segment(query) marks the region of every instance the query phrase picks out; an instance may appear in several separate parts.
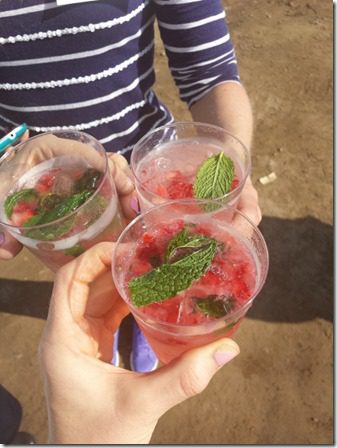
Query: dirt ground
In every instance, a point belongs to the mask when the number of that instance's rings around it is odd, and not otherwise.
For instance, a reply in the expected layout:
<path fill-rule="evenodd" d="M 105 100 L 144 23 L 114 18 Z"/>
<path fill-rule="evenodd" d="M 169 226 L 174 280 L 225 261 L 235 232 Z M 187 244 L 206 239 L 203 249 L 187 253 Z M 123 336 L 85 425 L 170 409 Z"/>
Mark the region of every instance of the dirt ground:
<path fill-rule="evenodd" d="M 225 0 L 227 15 L 240 66 L 241 77 L 252 101 L 255 118 L 255 135 L 253 149 L 253 179 L 259 193 L 264 217 L 261 226 L 270 250 L 270 269 L 267 283 L 237 334 L 236 339 L 241 348 L 241 355 L 219 372 L 202 394 L 178 406 L 162 417 L 153 435 L 152 444 L 305 444 L 330 444 L 334 443 L 333 422 L 333 277 L 332 178 L 333 135 L 332 110 L 333 82 L 332 78 L 333 2 L 317 0 Z M 24 411 L 21 430 L 34 434 L 39 444 L 47 441 L 47 419 L 37 361 L 37 347 L 46 316 L 52 276 L 33 256 L 24 250 L 14 261 L 0 263 L 0 379 L 2 384 L 20 400 Z M 162 48 L 157 48 L 157 92 L 171 107 L 177 119 L 190 119 L 185 107 L 176 100 L 176 90 L 169 76 Z M 261 185 L 259 178 L 275 171 L 278 179 L 267 185 Z"/>

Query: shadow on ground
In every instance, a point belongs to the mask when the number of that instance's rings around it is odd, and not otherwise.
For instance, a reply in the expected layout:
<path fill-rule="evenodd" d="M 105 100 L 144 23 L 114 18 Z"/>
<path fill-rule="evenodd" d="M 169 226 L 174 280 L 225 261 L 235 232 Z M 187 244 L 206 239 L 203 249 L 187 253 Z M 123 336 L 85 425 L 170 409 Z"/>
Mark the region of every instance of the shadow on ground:
<path fill-rule="evenodd" d="M 265 217 L 260 227 L 268 245 L 270 257 L 270 265 L 268 277 L 265 286 L 248 314 L 248 318 L 278 322 L 299 322 L 321 318 L 332 322 L 333 316 L 333 230 L 331 225 L 327 225 L 312 217 L 293 220 Z M 52 282 L 37 282 L 0 279 L 0 312 L 22 315 L 46 319 L 48 311 L 48 306 L 52 288 Z"/>
<path fill-rule="evenodd" d="M 270 264 L 266 284 L 248 313 L 247 317 L 272 322 L 303 322 L 317 318 L 321 318 L 329 321 L 333 320 L 333 227 L 312 217 L 308 217 L 294 220 L 265 217 L 259 228 L 264 236 L 269 250 Z"/>

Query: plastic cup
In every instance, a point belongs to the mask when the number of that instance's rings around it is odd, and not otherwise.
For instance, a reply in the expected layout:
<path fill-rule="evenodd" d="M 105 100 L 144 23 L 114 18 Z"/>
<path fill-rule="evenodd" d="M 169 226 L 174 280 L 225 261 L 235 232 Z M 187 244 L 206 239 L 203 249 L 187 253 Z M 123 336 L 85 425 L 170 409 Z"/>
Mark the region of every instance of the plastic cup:
<path fill-rule="evenodd" d="M 121 234 L 115 247 L 112 259 L 112 274 L 116 287 L 160 360 L 164 365 L 191 348 L 207 344 L 225 336 L 231 336 L 238 328 L 240 323 L 265 283 L 268 269 L 268 250 L 264 239 L 258 228 L 239 211 L 234 211 L 230 220 L 225 210 L 217 212 L 211 220 L 204 209 L 215 203 L 211 201 L 182 200 L 170 202 L 154 207 L 130 223 Z M 201 234 L 217 240 L 216 256 L 204 274 L 183 291 L 179 292 L 172 298 L 156 303 L 139 307 L 133 303 L 129 283 L 133 278 L 143 275 L 167 262 L 166 253 L 169 241 L 184 228 L 190 232 Z M 205 314 L 205 300 L 220 306 L 221 312 L 214 317 L 209 311 Z M 166 281 L 162 280 L 151 289 L 162 288 Z"/>
<path fill-rule="evenodd" d="M 58 132 L 41 134 L 9 149 L 0 159 L 0 224 L 12 235 L 40 259 L 47 266 L 54 271 L 100 241 L 115 241 L 125 226 L 120 210 L 115 184 L 108 168 L 108 158 L 102 145 L 90 135 L 75 131 Z"/>
<path fill-rule="evenodd" d="M 235 176 L 229 192 L 222 197 L 216 198 L 224 206 L 234 207 L 244 186 L 246 179 L 250 172 L 251 163 L 249 151 L 241 141 L 229 132 L 222 128 L 210 124 L 194 122 L 176 122 L 152 130 L 137 142 L 132 152 L 130 162 L 142 211 L 146 211 L 153 206 L 172 200 L 194 198 L 193 184 L 198 169 L 207 158 L 220 152 L 231 158 L 234 164 Z"/>

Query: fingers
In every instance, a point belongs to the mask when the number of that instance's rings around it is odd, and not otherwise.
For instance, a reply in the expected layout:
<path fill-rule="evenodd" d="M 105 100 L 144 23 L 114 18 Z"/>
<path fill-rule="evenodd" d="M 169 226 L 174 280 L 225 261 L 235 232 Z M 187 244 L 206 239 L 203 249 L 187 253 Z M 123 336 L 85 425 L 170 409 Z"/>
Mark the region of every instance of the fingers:
<path fill-rule="evenodd" d="M 89 249 L 83 254 L 71 262 L 59 269 L 55 277 L 51 306 L 53 310 L 58 307 L 70 307 L 72 318 L 76 320 L 81 319 L 85 314 L 90 292 L 90 284 L 102 275 L 110 270 L 111 264 L 111 259 L 114 243 L 108 242 L 104 242 L 96 245 Z M 115 290 L 112 280 L 111 281 L 112 294 Z"/>
<path fill-rule="evenodd" d="M 124 157 L 118 154 L 111 154 L 107 157 L 109 157 L 109 166 L 114 179 L 117 191 L 120 196 L 127 195 L 134 191 L 134 184 L 133 184 L 131 171 L 128 165 L 128 163 Z"/>
<path fill-rule="evenodd" d="M 24 142 L 24 141 L 28 140 L 29 136 L 29 130 L 27 129 L 23 135 L 20 140 L 20 142 Z"/>
<path fill-rule="evenodd" d="M 118 300 L 118 296 L 115 292 L 115 289 L 112 278 L 111 269 L 98 277 L 90 289 L 90 297 L 87 304 L 86 311 L 86 317 L 98 317 L 105 316 L 106 324 L 110 327 L 115 327 L 117 321 L 119 321 L 129 313 L 126 303 L 122 299 Z"/>
<path fill-rule="evenodd" d="M 109 163 L 110 169 L 114 179 L 120 202 L 124 216 L 129 220 L 131 220 L 135 218 L 139 212 L 139 205 L 138 200 L 133 181 L 132 182 L 133 177 L 127 161 L 122 155 L 118 154 L 109 154 Z"/>
<path fill-rule="evenodd" d="M 140 208 L 138 200 L 137 194 L 134 190 L 134 192 L 126 196 L 123 196 L 119 198 L 121 207 L 123 212 L 123 214 L 128 221 L 130 221 L 136 217 L 140 212 Z"/>
<path fill-rule="evenodd" d="M 245 185 L 242 191 L 239 201 L 238 205 L 238 209 L 242 212 L 257 226 L 260 222 L 262 218 L 261 210 L 258 204 L 258 194 L 256 190 L 253 185 L 250 177 L 248 177 Z"/>
<path fill-rule="evenodd" d="M 8 260 L 13 258 L 21 251 L 23 247 L 21 243 L 16 240 L 12 235 L 5 230 L 0 227 L 0 259 L 4 260 Z M 29 130 L 26 130 L 22 136 L 19 141 L 21 142 L 26 141 L 29 137 Z M 5 152 L 11 151 L 14 147 L 9 147 Z"/>
<path fill-rule="evenodd" d="M 13 258 L 21 251 L 22 247 L 23 247 L 21 243 L 20 243 L 5 230 L 1 228 L 0 229 L 0 259 L 3 260 L 9 260 Z"/>
<path fill-rule="evenodd" d="M 232 359 L 239 354 L 239 347 L 233 340 L 226 338 L 205 346 L 194 349 L 186 353 L 173 362 L 144 377 L 138 379 L 145 382 L 143 389 L 147 391 L 147 402 L 150 409 L 151 405 L 158 417 L 175 405 L 203 391 L 206 387 L 211 379 L 218 370 Z"/>

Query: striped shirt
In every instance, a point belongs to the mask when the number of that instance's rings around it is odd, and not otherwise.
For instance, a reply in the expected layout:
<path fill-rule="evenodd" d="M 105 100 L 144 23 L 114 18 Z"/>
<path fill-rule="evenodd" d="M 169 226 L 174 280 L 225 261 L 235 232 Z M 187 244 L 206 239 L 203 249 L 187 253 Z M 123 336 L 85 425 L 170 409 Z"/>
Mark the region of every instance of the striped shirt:
<path fill-rule="evenodd" d="M 27 123 L 31 134 L 72 128 L 91 134 L 99 140 L 108 151 L 120 152 L 127 155 L 137 140 L 151 129 L 172 121 L 173 117 L 165 105 L 160 102 L 153 89 L 155 80 L 154 63 L 154 24 L 157 20 L 172 75 L 179 90 L 180 98 L 191 106 L 216 85 L 228 81 L 239 82 L 235 53 L 226 24 L 224 11 L 221 0 L 110 0 L 87 2 L 61 6 L 54 0 L 0 0 L 0 137 L 23 121 Z"/>

